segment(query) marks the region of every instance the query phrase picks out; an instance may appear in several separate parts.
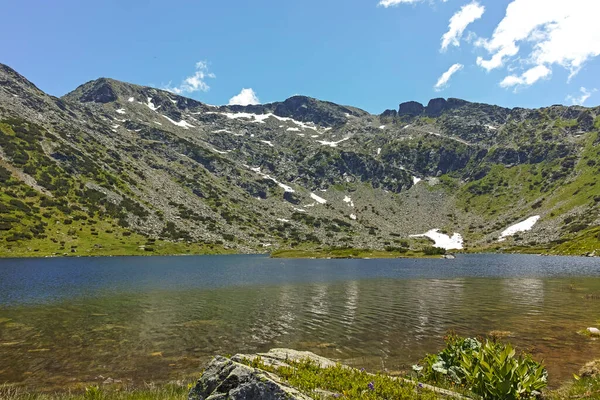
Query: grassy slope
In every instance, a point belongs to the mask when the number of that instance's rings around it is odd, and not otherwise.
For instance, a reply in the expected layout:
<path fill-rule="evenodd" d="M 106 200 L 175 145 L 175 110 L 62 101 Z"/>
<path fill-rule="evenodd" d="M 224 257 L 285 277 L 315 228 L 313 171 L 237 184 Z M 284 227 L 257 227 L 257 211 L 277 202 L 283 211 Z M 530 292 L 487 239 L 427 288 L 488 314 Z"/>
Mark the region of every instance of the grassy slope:
<path fill-rule="evenodd" d="M 24 257 L 58 255 L 87 256 L 168 254 L 219 254 L 232 252 L 217 244 L 191 243 L 179 241 L 153 240 L 130 230 L 123 216 L 126 211 L 132 211 L 142 217 L 146 211 L 134 200 L 129 199 L 116 205 L 110 201 L 100 192 L 87 189 L 84 183 L 91 182 L 109 188 L 119 188 L 123 193 L 131 194 L 123 180 L 104 171 L 99 171 L 91 161 L 84 167 L 90 170 L 88 176 L 71 174 L 60 167 L 42 151 L 42 146 L 47 140 L 48 133 L 35 126 L 15 119 L 0 123 L 0 144 L 3 152 L 13 160 L 12 166 L 0 160 L 0 257 Z M 32 187 L 22 180 L 23 173 L 34 178 L 41 185 Z"/>
<path fill-rule="evenodd" d="M 484 178 L 461 186 L 457 194 L 457 205 L 466 212 L 473 212 L 486 218 L 490 225 L 474 227 L 474 232 L 464 235 L 471 240 L 483 240 L 485 234 L 500 230 L 532 215 L 542 215 L 542 220 L 554 220 L 561 228 L 559 241 L 544 245 L 520 242 L 518 238 L 499 244 L 493 241 L 469 250 L 476 251 L 488 251 L 508 247 L 509 251 L 575 255 L 580 255 L 600 249 L 600 227 L 592 225 L 598 216 L 600 205 L 600 146 L 593 144 L 598 142 L 598 132 L 593 132 L 581 138 L 583 150 L 577 160 L 565 158 L 537 164 L 525 164 L 509 167 L 495 164 Z"/>

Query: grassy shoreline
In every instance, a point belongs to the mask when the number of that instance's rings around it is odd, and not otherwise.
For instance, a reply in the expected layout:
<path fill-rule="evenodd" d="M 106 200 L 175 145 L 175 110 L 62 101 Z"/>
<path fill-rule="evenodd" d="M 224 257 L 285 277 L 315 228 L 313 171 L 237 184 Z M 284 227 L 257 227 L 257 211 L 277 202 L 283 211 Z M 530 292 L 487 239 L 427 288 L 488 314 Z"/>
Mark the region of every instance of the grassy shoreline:
<path fill-rule="evenodd" d="M 51 392 L 16 386 L 8 384 L 0 385 L 0 398 L 4 400 L 182 400 L 187 399 L 188 392 L 194 384 L 196 380 L 189 380 L 158 384 L 150 382 L 141 387 L 137 386 L 113 384 L 105 384 L 73 388 Z M 600 397 L 600 376 L 596 373 L 583 376 L 574 375 L 573 379 L 564 383 L 556 389 L 544 390 L 543 398 L 548 400 L 571 399 L 594 399 Z M 369 381 L 377 381 L 378 387 L 382 381 L 394 391 L 402 389 L 401 381 L 396 376 L 386 375 L 373 375 L 366 372 L 355 370 L 353 376 L 348 376 L 350 369 L 339 367 L 333 368 L 334 375 L 329 375 L 331 382 L 339 383 L 345 381 L 347 385 L 356 386 L 362 376 L 366 374 Z M 411 399 L 421 399 L 428 398 L 424 392 L 404 390 L 398 398 Z M 600 362 L 596 361 L 587 364 L 582 370 L 596 370 Z M 463 395 L 469 395 L 466 390 L 455 387 L 449 387 Z M 350 392 L 341 397 L 352 397 Z M 303 382 L 293 382 L 300 386 Z M 394 389 L 392 385 L 398 385 L 398 389 Z M 318 374 L 311 378 L 313 381 Z M 202 375 L 200 370 L 198 376 Z"/>
<path fill-rule="evenodd" d="M 376 259 L 405 258 L 440 258 L 442 254 L 428 255 L 421 251 L 410 251 L 404 252 L 367 249 L 327 249 L 319 250 L 303 249 L 299 250 L 293 249 L 286 249 L 284 250 L 278 250 L 271 253 L 271 258 L 285 258 L 308 259 Z"/>
<path fill-rule="evenodd" d="M 0 259 L 37 258 L 64 258 L 127 257 L 178 256 L 226 255 L 254 255 L 261 254 L 268 255 L 272 258 L 303 259 L 440 259 L 444 253 L 434 254 L 427 254 L 423 251 L 411 250 L 404 252 L 373 249 L 286 249 L 276 250 L 270 253 L 241 253 L 234 250 L 216 246 L 208 246 L 200 244 L 182 244 L 165 242 L 167 243 L 156 243 L 152 251 L 148 251 L 143 248 L 110 248 L 92 249 L 85 253 L 72 253 L 68 252 L 62 253 L 34 251 L 27 248 L 23 249 L 12 249 L 8 251 L 0 247 Z M 471 248 L 455 251 L 450 251 L 446 254 L 517 254 L 528 255 L 586 257 L 589 252 L 577 251 L 558 251 L 546 248 L 537 248 L 517 247 L 500 249 L 495 247 L 487 247 L 483 248 Z M 600 257 L 600 252 L 596 252 L 596 257 Z"/>

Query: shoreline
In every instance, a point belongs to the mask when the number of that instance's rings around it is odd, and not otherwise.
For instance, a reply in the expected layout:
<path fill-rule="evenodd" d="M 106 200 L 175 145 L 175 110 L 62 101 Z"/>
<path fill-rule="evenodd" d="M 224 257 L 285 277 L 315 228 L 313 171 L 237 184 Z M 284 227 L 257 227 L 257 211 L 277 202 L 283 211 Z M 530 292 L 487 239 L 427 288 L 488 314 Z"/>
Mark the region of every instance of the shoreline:
<path fill-rule="evenodd" d="M 226 249 L 219 251 L 150 254 L 146 252 L 139 254 L 130 252 L 101 254 L 45 254 L 37 252 L 28 252 L 13 254 L 0 254 L 0 260 L 17 259 L 58 259 L 81 258 L 126 257 L 170 257 L 235 255 L 240 256 L 265 256 L 278 259 L 444 259 L 446 255 L 490 254 L 519 255 L 528 255 L 548 257 L 569 257 L 600 258 L 600 254 L 596 255 L 564 253 L 564 252 L 551 253 L 547 251 L 533 251 L 540 249 L 531 249 L 532 251 L 518 251 L 514 249 L 508 249 L 501 251 L 494 249 L 471 249 L 455 251 L 448 251 L 444 253 L 429 255 L 421 251 L 410 250 L 406 252 L 401 252 L 371 249 L 351 249 L 326 249 L 318 250 L 304 249 L 300 250 L 288 249 L 277 250 L 272 252 L 237 252 Z"/>

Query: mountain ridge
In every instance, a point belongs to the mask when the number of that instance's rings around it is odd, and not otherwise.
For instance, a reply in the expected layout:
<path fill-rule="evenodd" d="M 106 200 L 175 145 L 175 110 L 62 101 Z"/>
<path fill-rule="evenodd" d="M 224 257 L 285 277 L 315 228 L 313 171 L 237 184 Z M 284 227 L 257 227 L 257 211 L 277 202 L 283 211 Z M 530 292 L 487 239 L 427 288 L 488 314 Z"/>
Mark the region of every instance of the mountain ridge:
<path fill-rule="evenodd" d="M 599 221 L 597 191 L 599 108 L 552 106 L 537 109 L 507 108 L 455 99 L 431 99 L 426 107 L 416 102 L 401 103 L 397 110 L 375 115 L 360 109 L 297 95 L 280 102 L 251 106 L 212 106 L 162 90 L 102 78 L 84 83 L 61 98 L 50 97 L 9 67 L 0 66 L 0 115 L 2 134 L 0 160 L 11 177 L 3 181 L 11 187 L 0 198 L 7 210 L 0 236 L 0 248 L 9 254 L 62 253 L 70 246 L 86 246 L 83 254 L 100 254 L 107 251 L 93 247 L 92 225 L 103 224 L 116 253 L 120 245 L 129 247 L 128 253 L 182 250 L 194 252 L 215 251 L 262 252 L 274 249 L 320 249 L 346 247 L 417 251 L 435 243 L 413 236 L 435 229 L 464 236 L 464 246 L 473 249 L 505 249 L 522 247 L 550 252 L 585 253 L 598 248 L 596 233 Z M 542 218 L 530 231 L 520 232 L 515 239 L 497 242 L 501 232 L 511 224 L 530 217 L 534 213 Z M 60 226 L 60 240 L 52 234 L 48 245 L 48 226 Z M 25 214 L 9 202 L 32 202 Z M 49 193 L 64 204 L 45 207 Z M 77 229 L 62 226 L 76 214 Z"/>

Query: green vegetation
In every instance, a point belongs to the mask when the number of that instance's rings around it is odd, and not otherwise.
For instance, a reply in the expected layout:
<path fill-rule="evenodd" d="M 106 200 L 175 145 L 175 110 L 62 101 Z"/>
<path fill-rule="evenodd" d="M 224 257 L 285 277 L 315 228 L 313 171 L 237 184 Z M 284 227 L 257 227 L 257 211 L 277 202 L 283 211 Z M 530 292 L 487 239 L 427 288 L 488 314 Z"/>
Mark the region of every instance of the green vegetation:
<path fill-rule="evenodd" d="M 145 388 L 134 388 L 123 386 L 110 386 L 106 387 L 92 386 L 82 389 L 70 392 L 48 393 L 35 393 L 26 391 L 15 387 L 7 386 L 0 386 L 0 398 L 4 400 L 183 400 L 187 398 L 190 385 L 167 384 L 162 386 L 151 385 Z"/>
<path fill-rule="evenodd" d="M 267 371 L 275 373 L 290 385 L 316 399 L 321 399 L 323 389 L 337 395 L 329 396 L 352 400 L 364 399 L 368 400 L 393 399 L 435 399 L 439 398 L 434 392 L 421 388 L 415 383 L 381 374 L 374 375 L 360 370 L 348 368 L 339 364 L 332 367 L 322 368 L 311 360 L 295 361 L 288 361 L 288 366 L 276 368 L 264 364 L 259 357 L 251 361 L 246 361 L 247 365 Z"/>
<path fill-rule="evenodd" d="M 54 136 L 39 126 L 15 118 L 0 121 L 0 146 L 16 168 L 0 163 L 0 182 L 2 186 L 0 193 L 0 257 L 70 256 L 144 255 L 179 254 L 221 254 L 234 252 L 217 243 L 192 242 L 190 237 L 168 224 L 157 238 L 151 238 L 130 228 L 129 217 L 143 219 L 149 218 L 150 212 L 134 195 L 125 180 L 100 167 L 93 158 L 63 144 L 56 147 L 51 157 L 47 156 L 41 146 Z M 33 184 L 19 175 L 19 169 L 36 180 Z M 112 198 L 107 195 L 108 191 L 121 194 Z M 114 157 L 110 163 L 118 163 L 118 157 Z M 67 165 L 60 166 L 57 160 L 63 161 Z"/>
<path fill-rule="evenodd" d="M 439 353 L 426 356 L 422 362 L 423 366 L 417 364 L 412 368 L 418 372 L 418 377 L 436 384 L 463 386 L 483 399 L 502 399 L 511 400 L 533 398 L 541 394 L 541 389 L 547 386 L 547 373 L 542 364 L 536 362 L 528 355 L 515 356 L 516 352 L 509 344 L 503 344 L 490 340 L 483 342 L 473 338 L 463 338 L 450 334 L 446 339 L 447 347 Z"/>
<path fill-rule="evenodd" d="M 563 386 L 556 390 L 545 393 L 545 398 L 549 400 L 572 399 L 596 399 L 600 398 L 600 377 L 596 374 L 591 376 L 581 377 L 574 374 L 574 381 L 564 384 Z"/>

